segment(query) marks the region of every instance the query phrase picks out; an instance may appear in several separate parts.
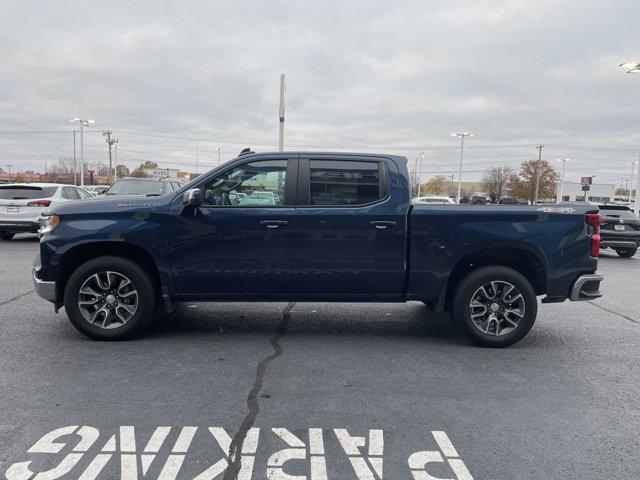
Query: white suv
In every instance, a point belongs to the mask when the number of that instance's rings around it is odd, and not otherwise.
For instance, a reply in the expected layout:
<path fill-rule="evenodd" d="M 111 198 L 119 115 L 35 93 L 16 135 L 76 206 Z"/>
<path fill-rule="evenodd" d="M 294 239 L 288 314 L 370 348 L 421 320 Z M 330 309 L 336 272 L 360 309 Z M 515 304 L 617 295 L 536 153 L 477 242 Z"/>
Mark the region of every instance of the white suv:
<path fill-rule="evenodd" d="M 0 240 L 10 240 L 17 232 L 26 232 L 35 233 L 39 230 L 41 214 L 50 208 L 64 202 L 81 199 L 93 198 L 91 194 L 82 188 L 71 185 L 65 185 L 46 183 L 33 183 L 31 184 L 10 184 L 0 185 Z"/>

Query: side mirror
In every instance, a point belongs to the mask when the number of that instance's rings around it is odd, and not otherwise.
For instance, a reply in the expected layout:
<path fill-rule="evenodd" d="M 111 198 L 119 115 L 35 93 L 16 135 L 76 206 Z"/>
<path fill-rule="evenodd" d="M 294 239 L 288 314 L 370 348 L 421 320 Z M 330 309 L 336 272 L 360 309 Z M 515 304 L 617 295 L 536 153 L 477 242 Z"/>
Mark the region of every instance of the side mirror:
<path fill-rule="evenodd" d="M 202 190 L 197 188 L 187 190 L 183 194 L 183 207 L 198 207 L 202 205 Z"/>

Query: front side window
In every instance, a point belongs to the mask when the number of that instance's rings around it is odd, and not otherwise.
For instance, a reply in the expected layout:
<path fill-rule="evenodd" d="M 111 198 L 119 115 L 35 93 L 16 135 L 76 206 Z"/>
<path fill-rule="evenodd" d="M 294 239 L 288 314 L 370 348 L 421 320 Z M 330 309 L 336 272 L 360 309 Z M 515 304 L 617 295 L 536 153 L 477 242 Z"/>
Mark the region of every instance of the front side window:
<path fill-rule="evenodd" d="M 342 206 L 369 204 L 382 198 L 379 175 L 379 162 L 310 160 L 310 205 L 319 205 Z"/>
<path fill-rule="evenodd" d="M 203 201 L 204 205 L 221 206 L 282 206 L 284 202 L 284 196 L 287 164 L 287 160 L 267 160 L 253 162 L 241 165 L 223 173 L 203 187 Z"/>

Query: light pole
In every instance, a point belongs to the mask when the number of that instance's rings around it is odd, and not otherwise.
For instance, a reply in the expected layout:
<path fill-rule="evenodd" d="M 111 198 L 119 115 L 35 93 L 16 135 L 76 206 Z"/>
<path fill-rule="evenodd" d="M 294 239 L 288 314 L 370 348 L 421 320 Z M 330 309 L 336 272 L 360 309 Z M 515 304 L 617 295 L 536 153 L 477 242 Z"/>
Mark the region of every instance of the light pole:
<path fill-rule="evenodd" d="M 80 127 L 80 150 L 81 168 L 81 172 L 80 178 L 81 186 L 84 186 L 84 166 L 85 168 L 83 149 L 83 133 L 84 127 L 96 122 L 94 120 L 90 120 L 77 118 L 73 118 L 68 120 L 73 123 L 79 123 Z"/>
<path fill-rule="evenodd" d="M 450 136 L 460 138 L 461 141 L 460 148 L 459 173 L 458 178 L 458 185 L 456 201 L 459 205 L 461 197 L 462 172 L 463 159 L 464 145 L 465 137 L 473 137 L 477 136 L 477 134 L 465 132 L 461 132 L 457 133 L 450 133 Z"/>
<path fill-rule="evenodd" d="M 635 166 L 639 163 L 638 161 L 634 161 L 632 162 L 627 162 L 627 164 L 631 165 L 631 166 L 630 187 L 628 191 L 628 200 L 630 203 L 631 199 L 631 191 L 633 187 L 634 175 Z M 636 200 L 638 196 L 638 194 L 637 189 L 636 191 Z"/>
<path fill-rule="evenodd" d="M 420 197 L 421 193 L 421 180 L 422 164 L 422 160 L 424 156 L 424 152 L 421 152 L 416 159 L 415 170 L 415 177 L 417 180 L 417 197 Z"/>
<path fill-rule="evenodd" d="M 566 158 L 562 159 L 556 159 L 556 161 L 562 162 L 561 180 L 560 183 L 559 193 L 557 194 L 556 203 L 558 203 L 562 202 L 563 194 L 563 187 L 565 172 L 566 162 L 570 161 L 570 159 Z"/>
<path fill-rule="evenodd" d="M 627 73 L 632 74 L 640 74 L 640 62 L 626 62 L 619 65 L 621 68 L 627 69 Z M 634 208 L 634 212 L 636 216 L 640 216 L 640 166 L 636 186 L 636 191 Z M 632 191 L 633 185 L 631 185 L 629 189 L 629 199 Z"/>

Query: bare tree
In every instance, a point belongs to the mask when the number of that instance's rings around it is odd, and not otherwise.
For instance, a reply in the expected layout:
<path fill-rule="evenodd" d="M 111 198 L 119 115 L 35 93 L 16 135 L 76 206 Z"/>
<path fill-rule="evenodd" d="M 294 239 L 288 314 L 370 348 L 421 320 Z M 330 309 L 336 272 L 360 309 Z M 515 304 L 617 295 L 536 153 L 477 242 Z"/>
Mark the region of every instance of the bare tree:
<path fill-rule="evenodd" d="M 482 186 L 489 196 L 492 203 L 497 203 L 506 191 L 506 185 L 514 170 L 510 167 L 498 167 L 492 166 L 484 172 L 481 181 Z"/>
<path fill-rule="evenodd" d="M 48 169 L 48 173 L 50 177 L 52 182 L 57 183 L 73 183 L 74 167 L 74 162 L 73 158 L 60 158 L 55 164 L 51 165 Z"/>
<path fill-rule="evenodd" d="M 436 175 L 428 180 L 423 184 L 422 189 L 425 193 L 435 195 L 440 195 L 445 193 L 447 185 L 447 178 L 443 175 Z"/>

